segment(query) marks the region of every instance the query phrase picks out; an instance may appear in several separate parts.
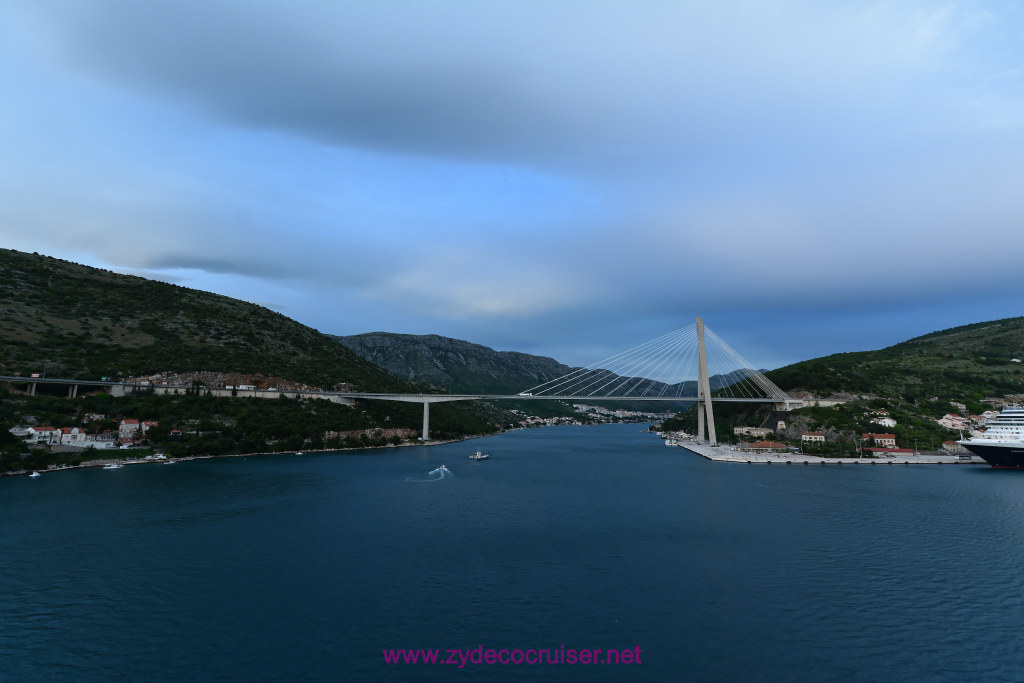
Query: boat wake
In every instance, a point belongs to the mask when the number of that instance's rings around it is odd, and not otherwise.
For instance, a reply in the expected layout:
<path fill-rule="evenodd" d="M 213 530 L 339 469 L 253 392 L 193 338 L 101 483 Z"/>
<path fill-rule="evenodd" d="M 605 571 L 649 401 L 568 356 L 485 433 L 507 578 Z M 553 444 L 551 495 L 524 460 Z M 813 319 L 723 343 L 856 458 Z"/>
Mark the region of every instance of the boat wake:
<path fill-rule="evenodd" d="M 410 477 L 405 480 L 411 482 L 425 483 L 439 481 L 454 476 L 451 471 L 447 469 L 443 464 L 441 466 L 428 472 L 424 478 L 419 478 L 419 479 Z"/>

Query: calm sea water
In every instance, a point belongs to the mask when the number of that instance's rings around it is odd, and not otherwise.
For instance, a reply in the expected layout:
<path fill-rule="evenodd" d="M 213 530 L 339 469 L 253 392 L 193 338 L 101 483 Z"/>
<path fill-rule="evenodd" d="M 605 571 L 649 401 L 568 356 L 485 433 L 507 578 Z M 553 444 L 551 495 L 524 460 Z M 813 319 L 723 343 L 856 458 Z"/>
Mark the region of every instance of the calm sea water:
<path fill-rule="evenodd" d="M 137 681 L 192 680 L 567 680 L 1020 681 L 1024 675 L 1024 475 L 968 466 L 875 467 L 763 466 L 709 462 L 642 432 L 637 424 L 521 431 L 474 442 L 339 455 L 278 456 L 53 473 L 0 480 L 0 680 Z M 383 648 L 469 649 L 641 648 L 640 665 L 442 665 L 384 664 Z M 473 464 L 466 458 L 477 446 L 492 453 L 491 461 Z M 428 474 L 444 463 L 452 475 Z"/>

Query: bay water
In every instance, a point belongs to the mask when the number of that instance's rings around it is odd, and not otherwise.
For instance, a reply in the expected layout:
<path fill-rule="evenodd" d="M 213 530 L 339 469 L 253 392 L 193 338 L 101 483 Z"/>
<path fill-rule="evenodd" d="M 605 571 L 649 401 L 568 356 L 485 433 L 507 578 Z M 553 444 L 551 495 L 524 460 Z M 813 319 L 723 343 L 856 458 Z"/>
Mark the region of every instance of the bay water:
<path fill-rule="evenodd" d="M 1016 681 L 1024 679 L 1024 475 L 976 466 L 818 466 L 715 463 L 665 443 L 639 425 L 531 429 L 463 443 L 342 453 L 250 457 L 45 473 L 41 478 L 0 478 L 0 681 L 292 681 L 568 680 L 819 681 Z M 474 663 L 467 654 L 492 650 L 507 658 L 541 650 L 563 662 L 568 651 L 631 651 L 629 663 Z M 438 650 L 440 663 L 386 662 L 385 651 Z M 493 456 L 483 463 L 467 460 L 477 447 Z"/>

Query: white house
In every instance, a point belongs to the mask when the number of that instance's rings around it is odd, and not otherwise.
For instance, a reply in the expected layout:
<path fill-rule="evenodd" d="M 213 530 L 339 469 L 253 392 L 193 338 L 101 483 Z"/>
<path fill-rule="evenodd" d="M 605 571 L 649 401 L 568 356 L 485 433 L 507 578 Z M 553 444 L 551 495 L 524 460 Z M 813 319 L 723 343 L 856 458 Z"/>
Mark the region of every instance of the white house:
<path fill-rule="evenodd" d="M 36 444 L 49 445 L 59 443 L 60 433 L 56 428 L 48 426 L 42 426 L 38 427 L 29 427 L 28 434 L 25 439 L 27 443 Z"/>
<path fill-rule="evenodd" d="M 123 419 L 119 425 L 119 435 L 122 439 L 134 437 L 140 429 L 140 422 L 136 419 Z"/>
<path fill-rule="evenodd" d="M 93 434 L 87 435 L 85 444 L 87 447 L 91 446 L 97 449 L 111 449 L 116 448 L 116 443 L 115 434 L 112 432 L 105 432 L 101 434 Z"/>
<path fill-rule="evenodd" d="M 71 428 L 60 428 L 59 442 L 61 445 L 80 446 L 84 447 L 86 444 L 86 435 L 84 431 L 76 426 Z"/>

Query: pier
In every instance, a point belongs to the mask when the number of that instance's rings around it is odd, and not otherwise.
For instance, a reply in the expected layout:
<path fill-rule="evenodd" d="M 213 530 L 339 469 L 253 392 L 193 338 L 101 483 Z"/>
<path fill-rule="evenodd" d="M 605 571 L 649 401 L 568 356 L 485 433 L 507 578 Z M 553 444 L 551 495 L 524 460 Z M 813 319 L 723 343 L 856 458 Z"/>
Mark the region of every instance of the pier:
<path fill-rule="evenodd" d="M 944 465 L 988 465 L 982 458 L 972 455 L 970 460 L 961 460 L 957 455 L 944 455 L 931 453 L 907 456 L 898 456 L 881 458 L 865 457 L 838 458 L 834 457 L 822 457 L 797 453 L 754 453 L 739 451 L 727 446 L 711 446 L 690 441 L 677 443 L 678 446 L 712 461 L 753 464 L 848 465 L 921 465 L 925 464 Z"/>

